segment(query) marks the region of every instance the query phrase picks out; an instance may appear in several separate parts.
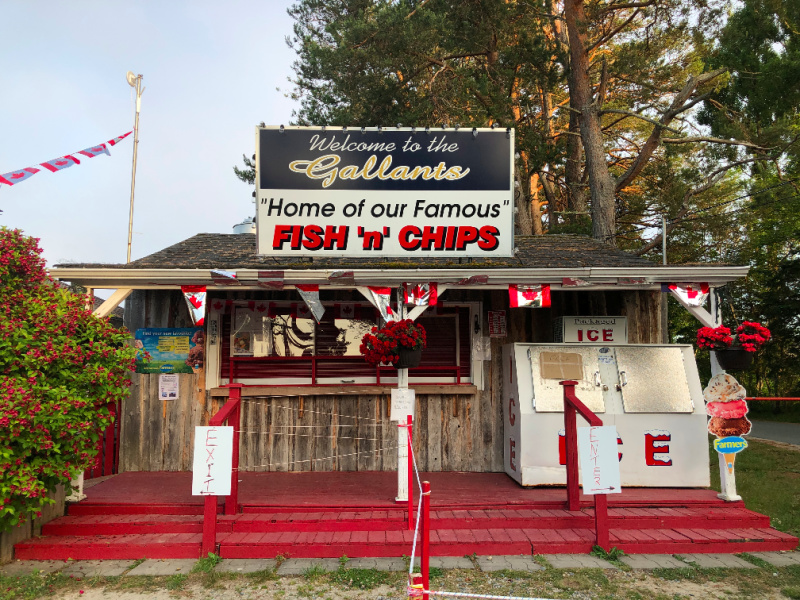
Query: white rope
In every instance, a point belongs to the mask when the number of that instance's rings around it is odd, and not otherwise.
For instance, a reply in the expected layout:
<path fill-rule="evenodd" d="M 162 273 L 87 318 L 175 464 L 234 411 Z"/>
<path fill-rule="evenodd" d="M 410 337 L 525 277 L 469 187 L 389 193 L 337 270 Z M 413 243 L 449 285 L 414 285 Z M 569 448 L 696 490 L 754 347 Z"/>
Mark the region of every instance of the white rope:
<path fill-rule="evenodd" d="M 470 598 L 477 598 L 489 600 L 550 600 L 542 598 L 506 596 L 480 594 L 464 593 L 441 591 L 428 591 L 428 595 Z"/>
<path fill-rule="evenodd" d="M 336 416 L 344 418 L 369 421 L 379 423 L 384 423 L 380 420 L 362 416 L 343 415 L 343 414 L 321 411 L 316 411 L 305 409 L 302 412 L 307 413 L 319 414 L 327 416 Z M 299 407 L 272 406 L 271 409 L 280 409 L 298 412 L 300 411 Z M 257 403 L 254 401 L 246 400 L 242 400 L 241 403 Z"/>
<path fill-rule="evenodd" d="M 297 433 L 285 433 L 280 435 L 288 437 L 317 438 L 326 439 L 351 440 L 374 441 L 382 441 L 382 438 L 351 437 L 335 435 L 312 435 Z M 237 433 L 258 434 L 270 434 L 270 431 L 248 430 L 241 430 Z"/>
<path fill-rule="evenodd" d="M 396 450 L 398 447 L 388 447 L 379 449 L 364 451 L 321 458 L 295 461 L 285 461 L 237 468 L 240 471 L 246 471 L 257 468 L 266 467 L 271 467 L 281 465 L 290 465 L 329 460 L 334 460 L 351 456 L 356 456 L 360 454 L 369 454 L 391 450 Z"/>
<path fill-rule="evenodd" d="M 406 426 L 409 451 L 411 455 L 413 466 L 419 489 L 419 498 L 417 508 L 416 522 L 415 527 L 410 561 L 409 566 L 409 576 L 413 573 L 417 540 L 419 536 L 420 521 L 422 512 L 422 508 L 423 492 L 414 454 L 413 449 L 413 445 L 407 425 Z M 411 490 L 409 489 L 408 493 L 410 494 Z"/>

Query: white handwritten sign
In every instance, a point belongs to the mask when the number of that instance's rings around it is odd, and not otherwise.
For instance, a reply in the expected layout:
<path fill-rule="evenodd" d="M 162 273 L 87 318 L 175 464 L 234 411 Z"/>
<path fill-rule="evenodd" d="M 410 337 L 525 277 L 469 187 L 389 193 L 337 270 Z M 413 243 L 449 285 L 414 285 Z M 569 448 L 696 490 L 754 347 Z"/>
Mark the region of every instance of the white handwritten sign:
<path fill-rule="evenodd" d="M 233 427 L 227 426 L 196 426 L 195 431 L 192 489 L 192 495 L 211 495 L 222 496 L 229 495 L 231 491 L 231 483 L 233 440 Z"/>
<path fill-rule="evenodd" d="M 578 428 L 578 452 L 581 474 L 581 482 L 584 494 L 590 495 L 599 494 L 620 493 L 621 489 L 618 450 L 617 431 L 615 426 Z"/>
<path fill-rule="evenodd" d="M 391 407 L 390 420 L 395 421 L 406 422 L 409 414 L 413 419 L 415 400 L 415 391 L 412 389 L 400 389 L 396 388 L 391 390 Z"/>

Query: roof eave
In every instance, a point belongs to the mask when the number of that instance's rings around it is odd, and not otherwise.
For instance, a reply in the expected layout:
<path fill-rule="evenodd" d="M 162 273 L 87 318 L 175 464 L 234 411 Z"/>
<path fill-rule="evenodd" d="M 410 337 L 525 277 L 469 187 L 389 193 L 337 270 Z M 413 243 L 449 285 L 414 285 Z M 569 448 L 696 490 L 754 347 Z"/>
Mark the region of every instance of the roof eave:
<path fill-rule="evenodd" d="M 600 287 L 640 289 L 659 288 L 661 283 L 686 282 L 705 283 L 717 287 L 747 276 L 749 266 L 702 266 L 668 265 L 663 266 L 619 267 L 527 268 L 476 268 L 440 269 L 430 268 L 408 269 L 352 269 L 356 285 L 398 285 L 405 282 L 435 281 L 444 284 L 454 284 L 472 276 L 489 276 L 486 284 L 465 285 L 459 287 L 484 289 L 503 288 L 510 284 L 551 284 L 554 289 L 560 289 L 563 278 L 581 279 L 592 285 L 594 290 Z M 205 285 L 210 289 L 264 289 L 258 285 L 258 269 L 236 269 L 238 285 L 218 285 L 212 280 L 209 269 L 141 269 L 119 268 L 79 268 L 61 267 L 51 269 L 50 274 L 54 279 L 71 282 L 93 289 L 177 289 L 184 285 Z M 301 270 L 284 270 L 284 284 L 291 287 L 296 284 L 313 284 L 338 289 L 346 286 L 330 281 L 329 277 L 343 269 L 305 269 Z M 620 284 L 618 279 L 645 280 L 640 284 Z"/>

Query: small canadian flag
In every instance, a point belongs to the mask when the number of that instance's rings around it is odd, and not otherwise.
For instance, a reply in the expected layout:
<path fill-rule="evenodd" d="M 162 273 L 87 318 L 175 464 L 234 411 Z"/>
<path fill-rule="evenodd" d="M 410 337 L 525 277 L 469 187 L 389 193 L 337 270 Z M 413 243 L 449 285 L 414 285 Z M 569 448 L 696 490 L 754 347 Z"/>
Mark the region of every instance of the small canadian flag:
<path fill-rule="evenodd" d="M 184 295 L 194 325 L 203 327 L 206 307 L 206 286 L 182 286 L 181 289 Z"/>
<path fill-rule="evenodd" d="M 510 307 L 533 307 L 538 308 L 551 306 L 550 291 L 550 285 L 546 284 L 533 286 L 510 284 L 509 290 Z"/>

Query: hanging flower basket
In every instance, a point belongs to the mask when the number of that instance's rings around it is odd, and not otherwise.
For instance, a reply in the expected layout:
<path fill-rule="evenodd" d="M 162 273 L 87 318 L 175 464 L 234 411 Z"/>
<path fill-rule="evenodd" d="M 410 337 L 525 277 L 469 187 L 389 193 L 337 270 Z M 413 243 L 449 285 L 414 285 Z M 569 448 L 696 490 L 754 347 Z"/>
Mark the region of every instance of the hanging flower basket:
<path fill-rule="evenodd" d="M 401 347 L 398 350 L 398 359 L 394 364 L 395 369 L 405 369 L 418 367 L 421 361 L 422 355 L 422 348 L 412 349 Z"/>
<path fill-rule="evenodd" d="M 362 339 L 360 350 L 367 362 L 372 365 L 391 364 L 398 368 L 411 368 L 419 365 L 422 350 L 426 345 L 426 334 L 424 328 L 410 320 L 392 322 L 381 328 L 374 327 L 371 332 L 365 335 Z M 408 352 L 411 356 L 405 356 Z"/>
<path fill-rule="evenodd" d="M 721 368 L 726 371 L 739 371 L 748 369 L 752 365 L 754 352 L 751 352 L 740 346 L 734 346 L 729 348 L 715 350 L 715 355 Z"/>

